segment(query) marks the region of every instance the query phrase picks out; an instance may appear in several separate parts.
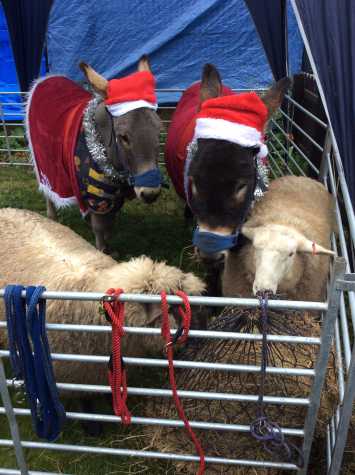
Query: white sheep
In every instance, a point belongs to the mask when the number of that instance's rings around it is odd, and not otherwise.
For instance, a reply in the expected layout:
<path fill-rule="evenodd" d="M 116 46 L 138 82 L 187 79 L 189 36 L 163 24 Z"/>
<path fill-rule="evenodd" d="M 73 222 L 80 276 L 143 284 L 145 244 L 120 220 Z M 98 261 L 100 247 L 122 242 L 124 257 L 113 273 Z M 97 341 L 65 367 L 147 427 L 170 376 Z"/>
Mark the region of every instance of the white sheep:
<path fill-rule="evenodd" d="M 200 294 L 205 288 L 201 280 L 190 273 L 184 273 L 180 270 L 144 256 L 133 259 L 128 262 L 118 263 L 109 256 L 103 254 L 67 227 L 46 218 L 34 212 L 8 208 L 0 210 L 0 260 L 2 269 L 0 275 L 0 289 L 11 283 L 26 285 L 44 285 L 49 290 L 95 291 L 104 292 L 110 287 L 123 288 L 125 292 L 158 294 L 162 289 L 172 293 L 179 289 L 189 294 Z M 52 353 L 66 353 L 94 355 L 110 355 L 111 333 L 47 331 Z M 95 302 L 47 300 L 46 322 L 55 323 L 108 325 L 103 315 L 99 312 L 100 304 Z M 72 382 L 84 384 L 107 384 L 107 373 L 105 365 L 72 362 L 54 361 L 55 376 L 58 382 Z M 126 326 L 161 326 L 160 305 L 142 305 L 135 303 L 126 304 Z M 122 340 L 122 356 L 141 356 L 151 352 L 162 352 L 163 344 L 161 337 L 125 335 Z M 6 348 L 6 330 L 0 330 L 0 348 Z M 0 301 L 0 319 L 4 319 L 4 304 Z"/>
<path fill-rule="evenodd" d="M 267 290 L 280 293 L 285 298 L 293 300 L 316 301 L 324 299 L 325 288 L 329 269 L 329 255 L 335 254 L 329 249 L 331 233 L 335 227 L 334 201 L 323 185 L 316 181 L 305 177 L 285 176 L 272 182 L 264 198 L 255 205 L 242 229 L 242 234 L 251 241 L 235 252 L 231 252 L 227 255 L 222 280 L 223 295 L 228 296 L 238 296 L 247 297 L 260 291 Z"/>

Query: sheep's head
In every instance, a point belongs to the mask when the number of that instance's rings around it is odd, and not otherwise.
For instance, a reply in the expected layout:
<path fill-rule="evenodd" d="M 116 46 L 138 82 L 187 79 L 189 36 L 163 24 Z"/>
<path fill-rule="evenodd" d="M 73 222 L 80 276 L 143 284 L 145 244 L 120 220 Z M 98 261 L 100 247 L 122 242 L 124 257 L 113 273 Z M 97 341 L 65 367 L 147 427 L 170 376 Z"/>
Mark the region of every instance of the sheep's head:
<path fill-rule="evenodd" d="M 254 280 L 253 287 L 254 294 L 261 291 L 268 291 L 275 294 L 279 288 L 283 292 L 293 288 L 297 284 L 303 273 L 302 262 L 300 254 L 305 253 L 334 255 L 333 251 L 326 249 L 317 243 L 316 244 L 294 229 L 284 225 L 271 224 L 265 226 L 253 227 L 243 226 L 242 233 L 253 242 L 254 254 L 255 276 Z"/>

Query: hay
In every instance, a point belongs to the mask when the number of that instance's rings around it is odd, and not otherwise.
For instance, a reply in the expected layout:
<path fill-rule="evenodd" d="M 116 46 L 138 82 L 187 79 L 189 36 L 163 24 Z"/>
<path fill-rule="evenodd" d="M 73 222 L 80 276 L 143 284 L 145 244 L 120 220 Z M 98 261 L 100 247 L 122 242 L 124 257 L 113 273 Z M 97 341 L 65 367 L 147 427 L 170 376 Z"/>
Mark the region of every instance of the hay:
<path fill-rule="evenodd" d="M 195 339 L 175 357 L 179 359 L 205 362 L 253 365 L 260 366 L 261 356 L 261 342 L 241 340 L 220 340 L 204 339 L 199 341 Z M 258 395 L 260 374 L 254 373 L 216 371 L 196 369 L 176 369 L 177 384 L 179 388 L 186 390 Z M 201 441 L 207 455 L 230 458 L 270 460 L 270 456 L 266 454 L 261 444 L 254 440 L 249 433 L 199 430 L 197 434 Z M 257 416 L 255 403 L 198 400 L 194 399 L 183 399 L 183 404 L 189 420 L 249 425 Z M 318 346 L 304 344 L 268 343 L 269 360 L 268 365 L 286 368 L 314 368 Z M 321 326 L 309 314 L 289 311 L 277 312 L 269 310 L 269 333 L 279 335 L 319 336 Z M 247 309 L 227 308 L 209 326 L 208 330 L 230 331 L 246 333 L 260 333 L 259 309 Z M 313 377 L 267 374 L 265 384 L 265 395 L 273 396 L 305 398 L 309 396 Z M 194 449 L 184 430 L 161 428 L 149 428 L 154 448 L 162 452 L 194 453 Z M 266 408 L 267 416 L 282 427 L 303 428 L 307 408 L 302 406 L 276 405 L 268 404 Z M 332 355 L 331 364 L 328 369 L 326 383 L 322 397 L 316 432 L 325 433 L 324 426 L 332 413 L 336 403 L 336 378 Z M 280 472 L 263 469 L 256 472 L 254 468 L 211 466 L 207 465 L 207 473 L 255 474 Z M 171 398 L 153 402 L 154 417 L 176 418 L 176 411 Z M 176 467 L 176 473 L 195 473 L 197 466 L 180 463 Z M 302 439 L 298 437 L 287 437 L 290 441 L 300 447 Z"/>

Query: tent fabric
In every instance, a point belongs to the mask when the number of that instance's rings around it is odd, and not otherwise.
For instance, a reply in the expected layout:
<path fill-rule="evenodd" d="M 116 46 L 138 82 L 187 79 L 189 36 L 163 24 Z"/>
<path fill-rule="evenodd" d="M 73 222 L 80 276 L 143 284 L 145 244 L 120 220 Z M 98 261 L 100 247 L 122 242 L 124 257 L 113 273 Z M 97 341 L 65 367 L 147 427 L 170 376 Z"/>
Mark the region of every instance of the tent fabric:
<path fill-rule="evenodd" d="M 233 88 L 261 88 L 272 82 L 272 75 L 264 49 L 256 31 L 251 15 L 244 0 L 202 0 L 140 1 L 120 2 L 88 0 L 84 2 L 80 0 L 55 0 L 50 15 L 48 31 L 48 52 L 51 73 L 68 75 L 72 79 L 80 81 L 84 79 L 77 65 L 82 60 L 88 62 L 99 72 L 109 79 L 127 74 L 135 70 L 138 59 L 144 53 L 148 53 L 158 88 L 184 89 L 200 79 L 203 63 L 210 62 L 217 66 L 224 82 Z M 297 33 L 297 27 L 294 17 L 289 25 L 292 37 L 291 59 L 295 70 L 299 69 L 301 57 L 301 41 Z M 160 102 L 176 101 L 181 95 L 171 92 L 158 96 Z"/>
<path fill-rule="evenodd" d="M 52 0 L 1 0 L 7 20 L 8 28 L 10 35 L 19 83 L 22 91 L 28 91 L 33 80 L 38 77 L 40 70 L 41 62 L 49 12 L 51 6 Z"/>
<path fill-rule="evenodd" d="M 269 0 L 266 2 L 260 2 L 260 0 L 245 0 L 246 3 L 252 16 L 263 45 L 275 79 L 279 80 L 287 75 L 287 66 L 286 27 L 286 0 Z"/>
<path fill-rule="evenodd" d="M 297 6 L 315 63 L 318 75 L 324 92 L 328 110 L 341 157 L 350 194 L 353 203 L 355 199 L 355 135 L 354 131 L 355 115 L 355 91 L 354 87 L 355 69 L 355 2 L 348 0 L 335 2 L 331 0 L 296 0 Z"/>

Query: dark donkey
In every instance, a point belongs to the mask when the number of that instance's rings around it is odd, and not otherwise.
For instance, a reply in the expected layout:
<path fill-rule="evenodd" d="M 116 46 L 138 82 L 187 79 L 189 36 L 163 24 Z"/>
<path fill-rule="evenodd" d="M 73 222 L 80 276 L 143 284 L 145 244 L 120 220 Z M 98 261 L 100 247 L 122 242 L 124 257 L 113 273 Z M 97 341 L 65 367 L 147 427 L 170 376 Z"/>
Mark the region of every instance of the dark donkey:
<path fill-rule="evenodd" d="M 27 106 L 27 132 L 40 190 L 47 196 L 47 216 L 56 220 L 56 208 L 78 203 L 83 214 L 89 216 L 98 249 L 108 253 L 107 241 L 112 231 L 114 216 L 126 200 L 136 197 L 149 204 L 158 197 L 161 187 L 161 178 L 158 165 L 161 122 L 156 112 L 155 80 L 151 72 L 147 57 L 143 55 L 138 64 L 138 72 L 124 78 L 108 81 L 83 62 L 80 66 L 97 95 L 92 95 L 74 82 L 63 76 L 49 76 L 37 82 L 32 89 Z"/>
<path fill-rule="evenodd" d="M 216 288 L 219 281 L 218 270 L 223 265 L 224 251 L 236 246 L 238 233 L 256 195 L 261 195 L 266 188 L 267 170 L 266 156 L 268 151 L 263 141 L 266 122 L 271 115 L 281 104 L 285 93 L 291 82 L 287 77 L 273 85 L 261 99 L 253 92 L 236 95 L 228 88 L 222 85 L 218 70 L 212 65 L 206 64 L 203 70 L 201 83 L 197 83 L 187 89 L 180 100 L 173 117 L 169 130 L 166 149 L 166 160 L 168 172 L 178 193 L 188 204 L 197 221 L 193 241 L 208 268 L 209 293 L 219 294 Z"/>

